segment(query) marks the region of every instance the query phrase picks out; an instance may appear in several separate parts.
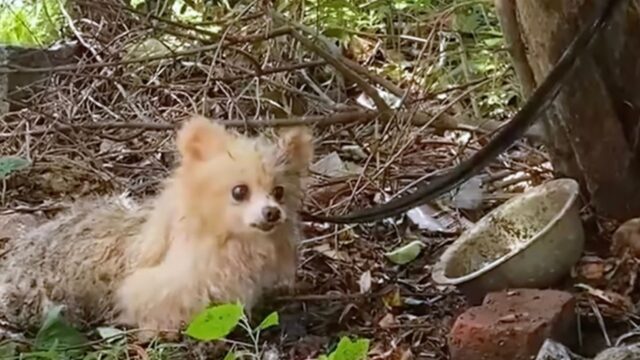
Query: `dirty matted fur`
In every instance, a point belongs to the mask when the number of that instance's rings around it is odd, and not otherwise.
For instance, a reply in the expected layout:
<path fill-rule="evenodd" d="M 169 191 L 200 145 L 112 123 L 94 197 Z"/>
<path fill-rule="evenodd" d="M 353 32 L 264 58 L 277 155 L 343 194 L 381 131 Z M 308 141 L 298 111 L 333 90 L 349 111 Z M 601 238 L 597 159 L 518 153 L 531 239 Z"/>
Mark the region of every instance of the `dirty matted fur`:
<path fill-rule="evenodd" d="M 159 196 L 139 204 L 123 197 L 83 200 L 73 204 L 70 210 L 22 235 L 10 240 L 6 254 L 0 260 L 0 317 L 20 328 L 32 328 L 39 325 L 45 312 L 53 305 L 64 304 L 66 318 L 78 326 L 90 326 L 101 323 L 116 323 L 149 330 L 146 336 L 156 336 L 163 330 L 176 332 L 197 313 L 212 303 L 240 301 L 249 309 L 270 289 L 293 285 L 297 262 L 297 243 L 300 238 L 297 213 L 304 188 L 303 179 L 313 155 L 311 134 L 304 128 L 287 129 L 274 141 L 261 137 L 250 138 L 227 130 L 221 126 L 198 116 L 188 120 L 179 133 L 177 142 L 182 161 L 166 181 Z"/>

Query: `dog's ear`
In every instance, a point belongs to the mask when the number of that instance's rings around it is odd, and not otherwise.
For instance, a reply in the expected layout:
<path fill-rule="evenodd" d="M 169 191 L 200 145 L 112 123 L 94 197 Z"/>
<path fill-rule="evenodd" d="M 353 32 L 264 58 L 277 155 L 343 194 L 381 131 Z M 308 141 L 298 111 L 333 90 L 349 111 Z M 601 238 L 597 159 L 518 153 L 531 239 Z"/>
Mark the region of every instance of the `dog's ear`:
<path fill-rule="evenodd" d="M 280 158 L 284 160 L 292 169 L 301 173 L 305 173 L 307 170 L 314 156 L 314 148 L 312 132 L 306 127 L 291 127 L 280 131 L 278 144 L 280 151 Z"/>
<path fill-rule="evenodd" d="M 177 145 L 180 153 L 185 161 L 202 161 L 206 160 L 211 156 L 218 154 L 225 150 L 227 142 L 229 141 L 230 135 L 227 131 L 221 124 L 215 123 L 202 116 L 195 115 L 188 119 L 179 131 L 177 137 Z"/>

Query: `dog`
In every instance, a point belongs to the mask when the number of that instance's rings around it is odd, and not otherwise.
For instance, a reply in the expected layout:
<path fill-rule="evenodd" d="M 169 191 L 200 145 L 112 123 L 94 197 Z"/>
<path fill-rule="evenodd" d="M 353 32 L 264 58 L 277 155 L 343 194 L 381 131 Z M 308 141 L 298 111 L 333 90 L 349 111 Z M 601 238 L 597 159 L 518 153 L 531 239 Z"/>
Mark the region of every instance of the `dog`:
<path fill-rule="evenodd" d="M 214 303 L 241 302 L 248 311 L 268 292 L 275 289 L 289 289 L 294 285 L 298 258 L 297 245 L 301 237 L 298 214 L 305 188 L 304 182 L 314 151 L 311 131 L 304 127 L 286 128 L 273 140 L 264 135 L 249 137 L 230 130 L 201 116 L 192 116 L 178 132 L 176 140 L 181 161 L 165 181 L 157 197 L 138 203 L 123 197 L 94 198 L 76 201 L 67 212 L 10 240 L 4 256 L 0 260 L 0 317 L 20 327 L 36 327 L 41 323 L 43 314 L 54 306 L 64 305 L 66 319 L 75 326 L 84 327 L 113 323 L 140 329 L 139 338 L 145 341 L 157 336 L 173 337 L 198 313 Z"/>

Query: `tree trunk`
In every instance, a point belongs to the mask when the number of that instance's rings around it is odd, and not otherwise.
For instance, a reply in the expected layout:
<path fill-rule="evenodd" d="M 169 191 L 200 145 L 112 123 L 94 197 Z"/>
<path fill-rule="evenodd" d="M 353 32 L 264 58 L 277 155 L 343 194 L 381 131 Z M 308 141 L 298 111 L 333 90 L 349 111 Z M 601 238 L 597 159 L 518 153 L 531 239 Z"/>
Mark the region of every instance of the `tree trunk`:
<path fill-rule="evenodd" d="M 602 38 L 595 43 L 591 51 L 580 58 L 559 95 L 542 120 L 548 129 L 547 144 L 557 176 L 568 176 L 580 181 L 585 194 L 599 215 L 623 220 L 640 215 L 640 102 L 640 19 L 637 2 L 629 1 L 626 7 L 621 7 L 605 30 Z M 536 86 L 546 76 L 561 54 L 600 1 L 572 0 L 496 0 L 497 10 L 516 71 L 522 83 L 525 97 L 531 85 L 531 73 Z"/>

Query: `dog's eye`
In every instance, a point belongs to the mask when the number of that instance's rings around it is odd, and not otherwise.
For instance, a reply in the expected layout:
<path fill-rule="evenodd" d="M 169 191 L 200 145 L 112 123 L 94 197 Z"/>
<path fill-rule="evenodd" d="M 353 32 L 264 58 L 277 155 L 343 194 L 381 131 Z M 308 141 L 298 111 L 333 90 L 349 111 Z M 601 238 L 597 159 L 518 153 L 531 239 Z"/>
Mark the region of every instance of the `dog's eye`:
<path fill-rule="evenodd" d="M 232 190 L 232 197 L 237 201 L 242 201 L 247 199 L 249 195 L 249 189 L 247 185 L 236 185 Z"/>
<path fill-rule="evenodd" d="M 281 201 L 284 195 L 284 188 L 281 186 L 277 186 L 273 188 L 272 195 L 276 201 Z"/>

